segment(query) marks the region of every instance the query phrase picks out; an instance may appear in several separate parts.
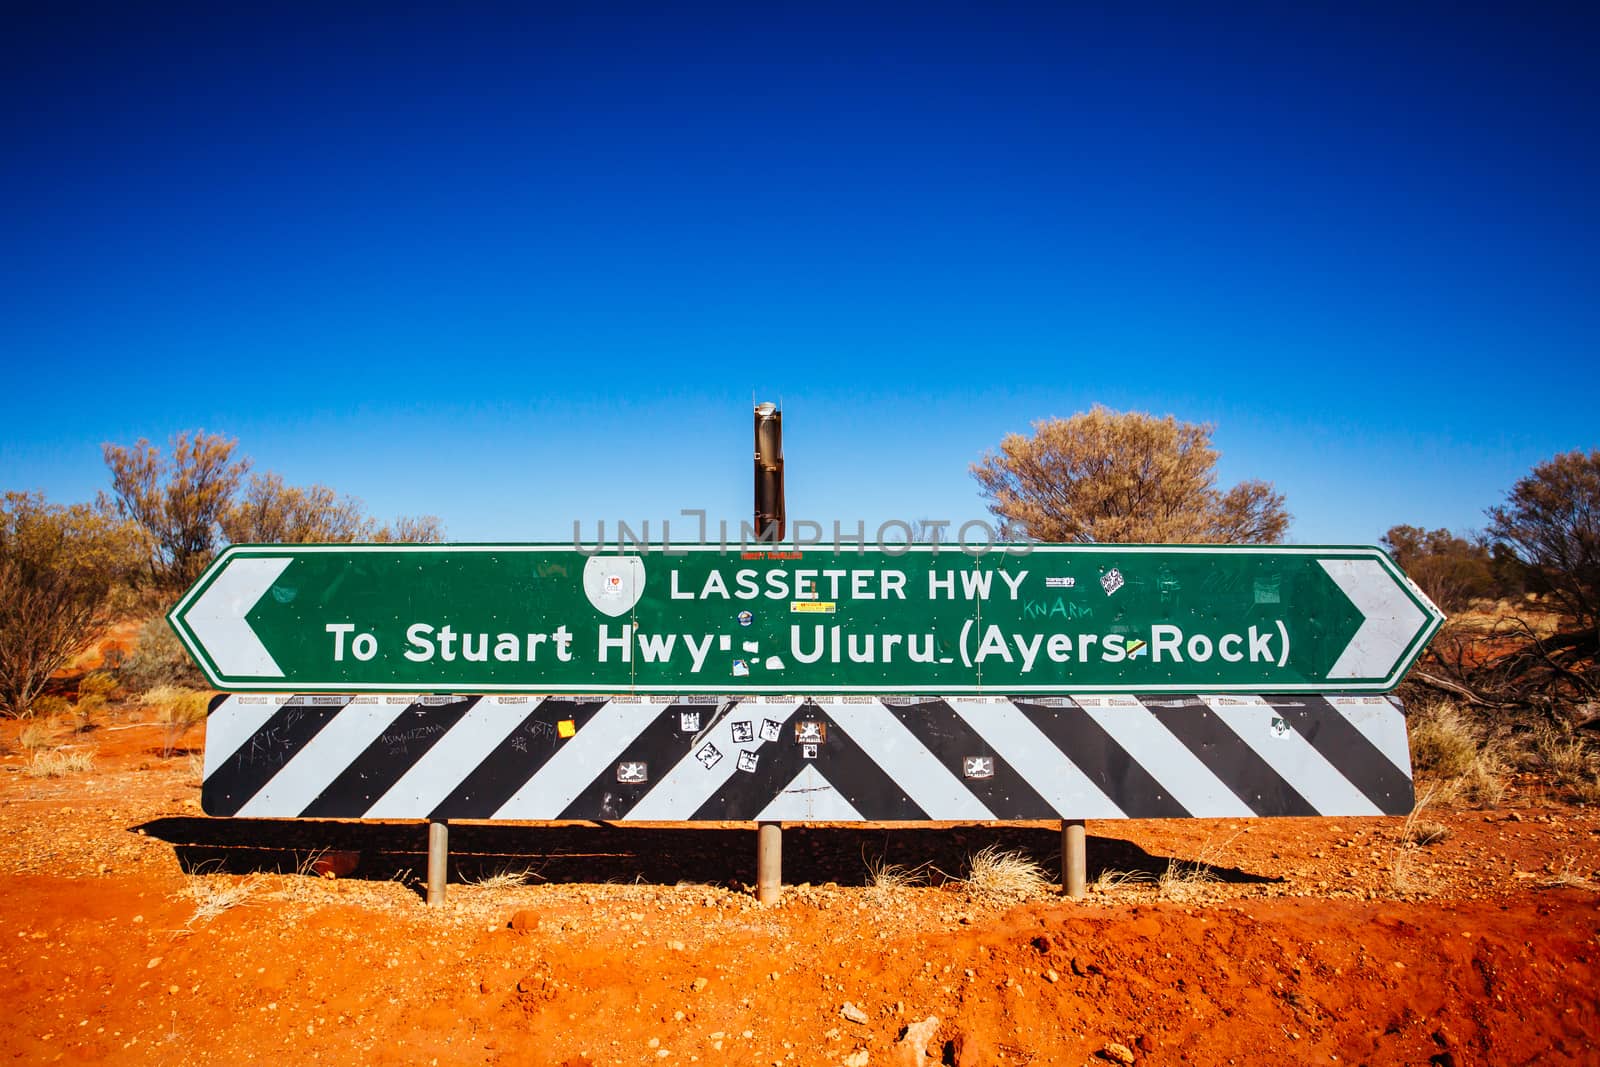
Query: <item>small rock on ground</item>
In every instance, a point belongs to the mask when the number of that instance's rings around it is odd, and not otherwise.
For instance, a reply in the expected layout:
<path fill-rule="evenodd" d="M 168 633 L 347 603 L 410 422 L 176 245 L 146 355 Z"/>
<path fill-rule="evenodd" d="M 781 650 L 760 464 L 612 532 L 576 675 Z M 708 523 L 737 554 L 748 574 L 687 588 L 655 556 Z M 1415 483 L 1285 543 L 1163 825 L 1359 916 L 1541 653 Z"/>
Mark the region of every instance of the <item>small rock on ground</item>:
<path fill-rule="evenodd" d="M 910 1024 L 895 1047 L 894 1054 L 896 1067 L 920 1067 L 930 1061 L 925 1047 L 935 1038 L 941 1024 L 939 1016 L 930 1016 L 918 1022 Z"/>

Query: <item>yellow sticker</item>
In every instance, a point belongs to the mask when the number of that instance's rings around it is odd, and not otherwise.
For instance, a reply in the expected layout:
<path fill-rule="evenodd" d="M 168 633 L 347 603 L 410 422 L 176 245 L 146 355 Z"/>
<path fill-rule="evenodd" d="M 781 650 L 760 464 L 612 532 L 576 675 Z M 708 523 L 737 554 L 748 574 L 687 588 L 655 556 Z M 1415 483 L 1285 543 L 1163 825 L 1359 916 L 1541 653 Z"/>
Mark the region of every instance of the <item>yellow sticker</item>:
<path fill-rule="evenodd" d="M 571 738 L 575 735 L 576 729 L 576 725 L 574 719 L 564 719 L 557 722 L 557 726 L 558 736 L 563 739 Z"/>
<path fill-rule="evenodd" d="M 835 602 L 815 601 L 792 601 L 790 607 L 792 613 L 823 613 L 830 614 L 835 613 L 836 607 Z"/>

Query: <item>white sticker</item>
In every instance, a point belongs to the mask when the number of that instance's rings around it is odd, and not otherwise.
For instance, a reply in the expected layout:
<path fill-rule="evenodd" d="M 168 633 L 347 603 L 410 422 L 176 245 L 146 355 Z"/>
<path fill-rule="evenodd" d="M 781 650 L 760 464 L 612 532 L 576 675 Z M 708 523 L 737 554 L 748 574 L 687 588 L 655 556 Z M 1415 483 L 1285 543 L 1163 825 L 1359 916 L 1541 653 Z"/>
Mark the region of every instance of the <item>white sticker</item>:
<path fill-rule="evenodd" d="M 1100 577 L 1100 584 L 1108 596 L 1113 594 L 1126 583 L 1118 568 L 1113 568 Z"/>
<path fill-rule="evenodd" d="M 695 758 L 708 770 L 712 769 L 722 759 L 722 753 L 713 745 L 708 743 L 695 753 Z"/>
<path fill-rule="evenodd" d="M 1045 582 L 1046 588 L 1075 588 L 1075 577 L 1046 577 Z"/>
<path fill-rule="evenodd" d="M 764 719 L 760 731 L 760 735 L 764 742 L 777 742 L 781 735 L 781 722 L 769 719 Z"/>
<path fill-rule="evenodd" d="M 750 751 L 741 751 L 738 756 L 737 767 L 739 771 L 748 772 L 752 773 L 756 770 L 758 761 L 758 753 Z"/>
<path fill-rule="evenodd" d="M 730 723 L 732 738 L 735 743 L 748 743 L 754 739 L 754 730 L 752 722 L 747 719 Z"/>
<path fill-rule="evenodd" d="M 749 675 L 750 671 L 749 663 L 742 659 L 736 659 L 733 661 L 732 672 L 733 676 L 738 677 L 744 677 Z"/>
<path fill-rule="evenodd" d="M 608 617 L 617 617 L 627 613 L 637 604 L 645 586 L 645 572 L 643 562 L 639 557 L 611 557 L 593 556 L 586 561 L 582 580 L 585 593 L 592 606 Z"/>
<path fill-rule="evenodd" d="M 679 713 L 680 723 L 680 731 L 691 733 L 696 732 L 700 729 L 701 713 L 697 711 Z"/>
<path fill-rule="evenodd" d="M 969 779 L 988 779 L 994 776 L 994 762 L 993 757 L 983 756 L 969 756 L 963 758 L 963 775 Z"/>
<path fill-rule="evenodd" d="M 625 761 L 619 763 L 617 767 L 616 780 L 623 784 L 635 784 L 644 783 L 648 781 L 647 763 L 640 761 Z"/>

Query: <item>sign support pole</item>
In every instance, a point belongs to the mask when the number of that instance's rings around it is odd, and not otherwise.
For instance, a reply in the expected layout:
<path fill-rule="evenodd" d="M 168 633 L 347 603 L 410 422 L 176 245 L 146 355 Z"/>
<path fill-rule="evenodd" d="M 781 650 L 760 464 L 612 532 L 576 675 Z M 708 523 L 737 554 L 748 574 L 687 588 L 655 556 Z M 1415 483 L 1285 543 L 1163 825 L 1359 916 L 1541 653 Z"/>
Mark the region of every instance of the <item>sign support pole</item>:
<path fill-rule="evenodd" d="M 773 822 L 760 822 L 757 829 L 757 901 L 763 905 L 776 904 L 780 898 L 782 885 L 781 860 L 782 852 L 782 833 L 781 824 Z"/>
<path fill-rule="evenodd" d="M 754 515 L 758 540 L 781 543 L 785 533 L 785 497 L 783 485 L 782 417 L 776 406 L 769 402 L 756 405 L 754 411 Z M 760 822 L 757 828 L 757 901 L 763 905 L 776 904 L 780 898 L 782 882 L 782 827 L 778 822 Z"/>
<path fill-rule="evenodd" d="M 445 890 L 447 878 L 448 850 L 448 827 L 446 821 L 438 820 L 428 822 L 427 895 L 426 903 L 430 906 L 442 906 L 445 901 Z"/>
<path fill-rule="evenodd" d="M 1062 820 L 1062 883 L 1066 896 L 1072 899 L 1083 899 L 1086 894 L 1086 825 L 1084 820 Z"/>

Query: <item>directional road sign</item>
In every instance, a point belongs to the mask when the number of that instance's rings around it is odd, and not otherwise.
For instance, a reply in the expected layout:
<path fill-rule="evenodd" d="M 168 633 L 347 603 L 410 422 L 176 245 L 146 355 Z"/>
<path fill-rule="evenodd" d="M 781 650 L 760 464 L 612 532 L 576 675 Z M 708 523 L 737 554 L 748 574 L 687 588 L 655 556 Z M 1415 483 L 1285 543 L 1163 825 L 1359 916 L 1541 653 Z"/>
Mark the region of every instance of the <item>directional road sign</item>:
<path fill-rule="evenodd" d="M 715 545 L 626 554 L 590 554 L 569 546 L 493 545 L 237 545 L 224 551 L 170 612 L 171 623 L 215 687 L 235 691 L 643 693 L 976 694 L 1383 692 L 1394 687 L 1444 619 L 1438 609 L 1375 547 L 1017 545 L 973 556 L 951 547 L 726 551 Z"/>

